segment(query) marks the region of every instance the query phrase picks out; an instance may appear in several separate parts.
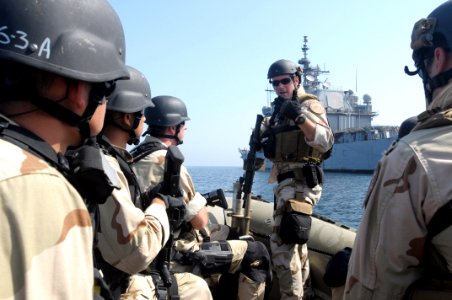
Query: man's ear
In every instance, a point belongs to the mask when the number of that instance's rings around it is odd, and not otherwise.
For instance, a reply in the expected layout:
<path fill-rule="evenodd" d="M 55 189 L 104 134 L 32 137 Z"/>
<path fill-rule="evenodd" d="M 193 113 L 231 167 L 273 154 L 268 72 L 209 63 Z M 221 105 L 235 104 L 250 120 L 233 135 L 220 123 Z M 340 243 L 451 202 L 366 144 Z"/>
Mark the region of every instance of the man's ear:
<path fill-rule="evenodd" d="M 121 122 L 122 122 L 129 128 L 133 125 L 134 121 L 134 115 L 130 113 L 124 113 L 122 114 L 121 115 Z"/>
<path fill-rule="evenodd" d="M 172 126 L 168 127 L 167 132 L 168 130 L 168 134 L 173 135 L 176 133 L 176 126 Z"/>

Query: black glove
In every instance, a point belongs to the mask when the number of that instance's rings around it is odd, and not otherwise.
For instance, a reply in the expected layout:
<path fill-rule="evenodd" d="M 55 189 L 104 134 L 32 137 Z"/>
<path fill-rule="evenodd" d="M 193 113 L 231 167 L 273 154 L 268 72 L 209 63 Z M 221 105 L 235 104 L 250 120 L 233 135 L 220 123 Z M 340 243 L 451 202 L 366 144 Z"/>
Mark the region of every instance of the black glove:
<path fill-rule="evenodd" d="M 145 192 L 146 196 L 142 197 L 149 203 L 146 207 L 143 203 L 143 209 L 150 205 L 153 199 L 157 197 L 165 202 L 167 214 L 171 225 L 175 230 L 180 227 L 184 221 L 186 213 L 186 205 L 184 201 L 182 196 L 178 197 L 171 196 L 169 195 L 165 195 L 161 193 L 162 184 L 161 183 L 150 189 Z"/>
<path fill-rule="evenodd" d="M 285 117 L 290 119 L 297 123 L 299 118 L 302 113 L 301 109 L 301 105 L 298 101 L 292 100 L 286 100 L 281 106 L 279 114 L 280 118 Z"/>

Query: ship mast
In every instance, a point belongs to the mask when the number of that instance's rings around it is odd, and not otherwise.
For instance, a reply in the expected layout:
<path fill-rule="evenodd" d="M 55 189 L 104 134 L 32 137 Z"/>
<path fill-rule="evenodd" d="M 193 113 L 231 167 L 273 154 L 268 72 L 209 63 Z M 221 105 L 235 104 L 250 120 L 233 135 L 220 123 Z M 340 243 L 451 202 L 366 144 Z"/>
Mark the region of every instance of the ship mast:
<path fill-rule="evenodd" d="M 315 94 L 315 90 L 319 89 L 321 83 L 318 77 L 322 74 L 329 74 L 329 71 L 325 70 L 321 70 L 318 65 L 314 67 L 311 67 L 310 62 L 307 56 L 307 53 L 309 49 L 307 45 L 308 40 L 307 36 L 304 36 L 303 44 L 302 48 L 303 56 L 298 62 L 303 70 L 302 83 L 304 88 L 306 92 Z M 324 84 L 321 88 L 328 88 L 328 85 Z"/>

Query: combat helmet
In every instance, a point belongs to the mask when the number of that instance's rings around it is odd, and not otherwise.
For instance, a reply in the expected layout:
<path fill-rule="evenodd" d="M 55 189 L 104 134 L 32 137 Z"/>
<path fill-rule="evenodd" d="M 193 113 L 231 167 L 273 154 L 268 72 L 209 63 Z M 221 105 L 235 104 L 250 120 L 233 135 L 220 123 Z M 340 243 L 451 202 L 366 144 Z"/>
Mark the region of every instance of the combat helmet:
<path fill-rule="evenodd" d="M 427 105 L 431 103 L 433 90 L 438 87 L 445 85 L 452 76 L 452 69 L 439 74 L 431 79 L 427 71 L 427 64 L 431 62 L 435 48 L 440 47 L 449 52 L 451 51 L 452 43 L 452 1 L 447 1 L 431 12 L 427 18 L 424 18 L 416 22 L 412 32 L 410 45 L 413 50 L 412 57 L 416 67 L 416 71 L 410 71 L 405 66 L 405 72 L 410 76 L 418 74 L 423 80 L 427 103 Z"/>
<path fill-rule="evenodd" d="M 267 76 L 267 79 L 270 79 L 276 76 L 286 74 L 295 74 L 299 68 L 297 66 L 295 63 L 289 60 L 284 59 L 280 59 L 272 64 L 269 68 Z"/>
<path fill-rule="evenodd" d="M 164 95 L 151 98 L 155 106 L 146 108 L 144 113 L 146 118 L 146 122 L 148 126 L 148 130 L 142 135 L 150 134 L 156 137 L 162 137 L 175 139 L 178 145 L 183 143 L 178 136 L 182 125 L 186 121 L 190 120 L 187 113 L 187 109 L 183 101 L 176 97 Z M 164 133 L 164 128 L 170 127 L 172 126 L 176 126 L 176 131 L 174 135 L 168 135 Z"/>
<path fill-rule="evenodd" d="M 147 107 L 152 107 L 154 106 L 151 99 L 151 91 L 150 86 L 145 76 L 139 71 L 133 67 L 127 66 L 130 76 L 130 80 L 121 80 L 117 82 L 114 90 L 108 98 L 107 110 L 109 110 L 127 113 L 141 112 Z"/>
<path fill-rule="evenodd" d="M 2 8 L 0 12 L 0 19 L 2 23 L 0 50 L 0 59 L 13 61 L 66 77 L 87 82 L 106 82 L 129 76 L 124 64 L 125 58 L 125 44 L 124 35 L 121 23 L 116 13 L 106 0 L 31 1 L 27 0 L 9 0 L 2 2 Z"/>
<path fill-rule="evenodd" d="M 2 23 L 0 34 L 0 61 L 33 68 L 45 71 L 71 79 L 93 83 L 98 83 L 93 86 L 90 97 L 90 102 L 83 115 L 79 116 L 51 100 L 37 97 L 30 97 L 34 104 L 59 119 L 81 129 L 82 136 L 90 133 L 88 122 L 102 98 L 111 91 L 115 81 L 119 79 L 128 78 L 129 74 L 125 65 L 125 41 L 123 29 L 119 17 L 106 0 L 76 0 L 56 1 L 44 0 L 40 1 L 18 0 L 2 1 L 2 8 L 0 12 L 0 19 Z"/>
<path fill-rule="evenodd" d="M 146 118 L 146 122 L 149 126 L 153 126 L 166 127 L 175 126 L 190 119 L 188 116 L 186 107 L 184 103 L 181 99 L 171 96 L 159 96 L 152 98 L 152 102 L 153 102 L 155 106 L 146 108 L 144 113 Z"/>
<path fill-rule="evenodd" d="M 267 75 L 267 78 L 271 84 L 271 78 L 275 77 L 276 76 L 287 74 L 293 76 L 297 76 L 301 85 L 301 81 L 302 69 L 293 62 L 289 60 L 285 59 L 280 59 L 272 64 L 269 68 Z"/>
<path fill-rule="evenodd" d="M 129 133 L 130 138 L 127 144 L 133 144 L 137 145 L 139 142 L 139 137 L 135 132 L 136 129 L 140 124 L 145 108 L 154 106 L 151 100 L 151 91 L 150 86 L 145 76 L 139 71 L 132 67 L 127 66 L 130 76 L 130 80 L 121 80 L 116 83 L 116 86 L 113 92 L 108 98 L 107 108 L 106 123 L 114 124 Z M 132 126 L 129 128 L 124 128 L 116 123 L 111 113 L 111 111 L 134 114 L 134 120 Z"/>

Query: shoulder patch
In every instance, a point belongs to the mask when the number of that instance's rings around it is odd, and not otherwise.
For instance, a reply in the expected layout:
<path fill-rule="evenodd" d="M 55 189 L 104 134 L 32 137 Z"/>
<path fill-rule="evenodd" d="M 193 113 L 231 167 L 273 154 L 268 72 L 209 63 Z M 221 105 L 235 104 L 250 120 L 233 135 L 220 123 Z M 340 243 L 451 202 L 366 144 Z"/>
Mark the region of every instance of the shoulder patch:
<path fill-rule="evenodd" d="M 311 101 L 313 102 L 309 105 L 309 109 L 313 112 L 317 114 L 324 114 L 326 112 L 324 108 L 321 104 L 320 102 L 316 101 Z"/>
<path fill-rule="evenodd" d="M 315 95 L 307 93 L 303 93 L 298 95 L 299 101 L 302 102 L 306 100 L 318 100 L 318 99 Z"/>

